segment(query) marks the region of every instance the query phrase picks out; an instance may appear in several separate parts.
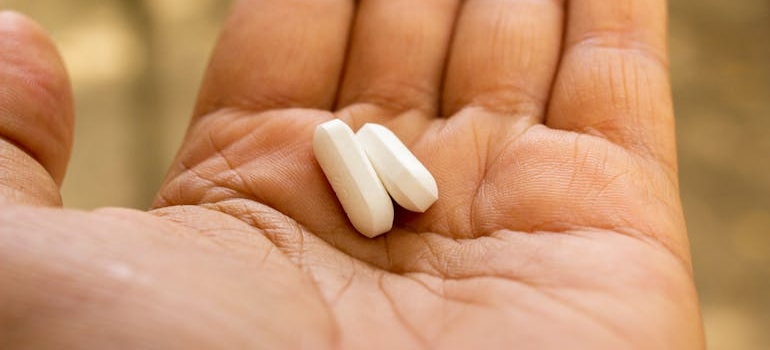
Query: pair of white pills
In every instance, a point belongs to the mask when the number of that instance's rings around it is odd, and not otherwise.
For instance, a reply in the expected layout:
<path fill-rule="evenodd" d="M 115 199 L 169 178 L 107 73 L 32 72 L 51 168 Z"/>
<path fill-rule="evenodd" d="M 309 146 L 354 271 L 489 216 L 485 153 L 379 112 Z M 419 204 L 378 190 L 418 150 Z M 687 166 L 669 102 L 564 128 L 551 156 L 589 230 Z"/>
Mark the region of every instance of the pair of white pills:
<path fill-rule="evenodd" d="M 355 135 L 348 125 L 337 118 L 319 125 L 316 129 L 313 140 L 313 148 L 315 156 L 353 226 L 363 235 L 372 238 L 391 230 L 394 216 L 394 211 L 391 199 L 409 211 L 424 212 L 439 198 L 436 182 L 432 175 L 398 138 L 394 133 L 384 126 L 370 123 L 364 125 Z"/>

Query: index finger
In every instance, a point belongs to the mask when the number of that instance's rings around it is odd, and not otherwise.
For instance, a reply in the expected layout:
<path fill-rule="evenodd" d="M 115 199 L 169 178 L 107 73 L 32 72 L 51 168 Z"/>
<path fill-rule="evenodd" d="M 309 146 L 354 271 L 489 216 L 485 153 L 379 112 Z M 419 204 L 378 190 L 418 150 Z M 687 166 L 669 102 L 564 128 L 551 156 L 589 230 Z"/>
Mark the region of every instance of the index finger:
<path fill-rule="evenodd" d="M 290 107 L 331 109 L 334 103 L 339 79 L 344 61 L 349 29 L 351 24 L 355 5 L 353 0 L 242 0 L 236 1 L 225 24 L 205 75 L 195 113 L 196 117 L 218 109 L 231 107 L 253 111 Z"/>
<path fill-rule="evenodd" d="M 555 82 L 546 122 L 550 127 L 587 133 L 600 136 L 640 154 L 650 156 L 676 169 L 673 111 L 668 70 L 667 25 L 666 0 L 575 0 L 568 2 L 567 27 L 562 62 Z"/>

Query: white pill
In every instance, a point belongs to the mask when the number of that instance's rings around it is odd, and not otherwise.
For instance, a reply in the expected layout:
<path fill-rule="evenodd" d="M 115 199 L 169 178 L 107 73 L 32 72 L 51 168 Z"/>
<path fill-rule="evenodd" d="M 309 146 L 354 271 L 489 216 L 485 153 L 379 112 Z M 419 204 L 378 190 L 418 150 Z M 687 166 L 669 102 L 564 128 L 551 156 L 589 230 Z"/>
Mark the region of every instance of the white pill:
<path fill-rule="evenodd" d="M 316 129 L 313 140 L 313 149 L 317 160 L 336 194 L 352 225 L 361 233 L 368 237 L 372 238 L 389 231 L 392 227 L 394 212 L 391 200 L 362 148 L 357 141 L 350 127 L 339 119 L 335 119 L 319 125 Z"/>
<path fill-rule="evenodd" d="M 392 131 L 381 125 L 369 123 L 364 125 L 356 134 L 356 138 L 366 152 L 380 179 L 391 196 L 399 205 L 411 211 L 424 212 L 438 199 L 438 189 L 435 179 L 419 160 L 409 150 Z"/>

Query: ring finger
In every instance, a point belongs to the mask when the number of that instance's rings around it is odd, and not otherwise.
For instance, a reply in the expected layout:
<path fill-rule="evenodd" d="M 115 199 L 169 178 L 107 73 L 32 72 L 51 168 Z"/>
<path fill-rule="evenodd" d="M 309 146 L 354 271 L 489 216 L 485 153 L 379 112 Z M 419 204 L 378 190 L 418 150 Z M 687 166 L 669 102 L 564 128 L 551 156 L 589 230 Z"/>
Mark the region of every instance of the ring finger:
<path fill-rule="evenodd" d="M 530 118 L 535 122 L 541 122 L 558 61 L 563 29 L 563 1 L 509 0 L 469 0 L 465 4 L 459 19 L 450 55 L 443 98 L 442 109 L 445 115 L 452 115 L 467 107 L 479 107 L 489 112 L 508 114 Z"/>

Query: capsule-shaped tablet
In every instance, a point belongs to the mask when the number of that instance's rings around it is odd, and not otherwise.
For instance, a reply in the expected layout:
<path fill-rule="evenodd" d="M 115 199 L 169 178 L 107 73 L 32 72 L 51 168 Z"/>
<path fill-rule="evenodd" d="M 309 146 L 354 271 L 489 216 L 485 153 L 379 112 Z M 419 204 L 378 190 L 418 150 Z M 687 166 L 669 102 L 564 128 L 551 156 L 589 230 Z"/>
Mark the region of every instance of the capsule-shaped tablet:
<path fill-rule="evenodd" d="M 368 237 L 372 238 L 389 231 L 392 227 L 394 215 L 393 205 L 387 192 L 377 175 L 363 149 L 356 140 L 354 133 L 345 123 L 337 118 L 319 125 L 316 129 L 313 140 L 313 148 L 315 156 L 353 226 L 361 233 Z"/>
<path fill-rule="evenodd" d="M 414 155 L 398 138 L 392 131 L 382 125 L 367 123 L 356 133 L 356 138 L 363 148 L 383 184 L 393 199 L 401 206 L 408 210 L 418 212 L 425 212 L 438 198 L 438 189 L 434 177 Z"/>

